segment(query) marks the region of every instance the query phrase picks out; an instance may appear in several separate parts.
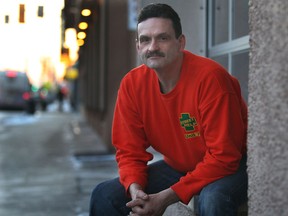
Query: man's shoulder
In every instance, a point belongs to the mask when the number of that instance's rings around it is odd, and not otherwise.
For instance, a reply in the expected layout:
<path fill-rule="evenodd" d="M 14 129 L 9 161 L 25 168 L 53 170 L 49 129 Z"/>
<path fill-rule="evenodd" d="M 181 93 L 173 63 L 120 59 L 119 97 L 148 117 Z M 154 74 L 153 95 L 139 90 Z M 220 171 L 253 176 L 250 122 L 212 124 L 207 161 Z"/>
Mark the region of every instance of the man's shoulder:
<path fill-rule="evenodd" d="M 144 74 L 142 73 L 146 73 L 151 70 L 151 69 L 146 66 L 145 64 L 142 64 L 140 65 L 136 67 L 135 67 L 128 72 L 128 74 L 139 75 Z"/>
<path fill-rule="evenodd" d="M 155 80 L 155 74 L 153 70 L 149 68 L 145 65 L 141 65 L 132 69 L 127 73 L 125 75 L 122 79 L 121 82 L 121 86 L 125 88 L 129 88 L 130 90 L 134 89 L 135 90 L 144 89 L 142 88 L 147 89 Z"/>
<path fill-rule="evenodd" d="M 123 78 L 123 80 L 127 80 L 132 79 L 134 82 L 150 76 L 153 76 L 153 71 L 145 65 L 143 64 L 141 65 L 140 65 L 130 70 Z"/>
<path fill-rule="evenodd" d="M 225 68 L 215 61 L 207 57 L 196 55 L 191 53 L 185 50 L 185 54 L 184 67 L 188 72 L 188 73 L 193 75 L 193 78 L 202 79 L 207 79 L 211 78 L 215 76 L 225 76 L 229 75 L 229 74 Z"/>
<path fill-rule="evenodd" d="M 184 50 L 184 52 L 185 58 L 184 58 L 186 62 L 183 63 L 187 63 L 194 67 L 197 66 L 201 67 L 202 68 L 211 68 L 209 69 L 218 68 L 222 68 L 222 66 L 218 63 L 210 58 L 203 56 L 197 55 L 190 52 L 191 51 Z"/>

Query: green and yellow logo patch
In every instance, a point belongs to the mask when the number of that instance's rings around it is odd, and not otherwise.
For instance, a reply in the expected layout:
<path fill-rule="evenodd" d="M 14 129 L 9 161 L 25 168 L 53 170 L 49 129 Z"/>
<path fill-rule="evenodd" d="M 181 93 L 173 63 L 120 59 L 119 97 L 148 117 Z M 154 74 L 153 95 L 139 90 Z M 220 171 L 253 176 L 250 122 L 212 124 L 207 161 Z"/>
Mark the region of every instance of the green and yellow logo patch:
<path fill-rule="evenodd" d="M 191 117 L 189 113 L 181 113 L 181 117 L 179 118 L 181 127 L 183 127 L 187 133 L 184 134 L 185 138 L 188 139 L 201 136 L 199 131 L 194 131 L 196 126 L 198 125 L 198 124 L 195 117 Z M 193 131 L 195 132 L 192 132 Z"/>
<path fill-rule="evenodd" d="M 185 130 L 186 131 L 191 131 L 195 130 L 195 126 L 197 126 L 197 122 L 195 117 L 191 117 L 189 113 L 182 113 L 180 119 L 180 124 Z"/>

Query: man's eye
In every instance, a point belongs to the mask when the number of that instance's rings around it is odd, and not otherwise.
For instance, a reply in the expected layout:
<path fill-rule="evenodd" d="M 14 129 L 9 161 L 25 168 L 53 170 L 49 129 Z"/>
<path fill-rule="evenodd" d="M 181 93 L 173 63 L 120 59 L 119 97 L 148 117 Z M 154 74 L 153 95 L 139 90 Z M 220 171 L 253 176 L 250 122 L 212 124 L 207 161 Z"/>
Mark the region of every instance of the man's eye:
<path fill-rule="evenodd" d="M 146 38 L 140 38 L 140 43 L 146 43 L 150 41 L 150 39 L 145 37 Z"/>
<path fill-rule="evenodd" d="M 158 39 L 161 41 L 165 41 L 169 40 L 169 37 L 167 36 L 162 36 Z"/>

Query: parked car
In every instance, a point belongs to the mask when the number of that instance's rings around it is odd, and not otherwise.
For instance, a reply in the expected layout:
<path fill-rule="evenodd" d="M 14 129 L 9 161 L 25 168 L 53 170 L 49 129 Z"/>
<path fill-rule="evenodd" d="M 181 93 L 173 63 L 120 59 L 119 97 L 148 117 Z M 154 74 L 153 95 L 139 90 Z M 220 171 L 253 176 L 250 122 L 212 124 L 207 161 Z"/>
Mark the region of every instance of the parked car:
<path fill-rule="evenodd" d="M 30 114 L 33 114 L 35 111 L 36 105 L 31 93 L 31 85 L 27 76 L 26 73 L 21 72 L 17 71 L 13 71 L 9 70 L 10 71 L 0 71 L 0 108 L 3 109 L 21 109 L 26 111 Z"/>

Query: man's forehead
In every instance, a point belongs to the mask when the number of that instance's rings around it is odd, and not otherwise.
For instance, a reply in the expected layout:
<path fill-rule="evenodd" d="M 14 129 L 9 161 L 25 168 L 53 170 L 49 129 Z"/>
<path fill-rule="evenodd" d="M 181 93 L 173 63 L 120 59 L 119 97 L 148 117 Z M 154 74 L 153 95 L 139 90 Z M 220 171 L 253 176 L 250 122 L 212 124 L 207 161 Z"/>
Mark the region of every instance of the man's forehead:
<path fill-rule="evenodd" d="M 150 18 L 138 24 L 137 28 L 139 37 L 142 33 L 143 35 L 150 34 L 156 34 L 167 33 L 172 31 L 173 32 L 174 30 L 172 25 L 172 21 L 170 19 L 160 18 Z"/>

